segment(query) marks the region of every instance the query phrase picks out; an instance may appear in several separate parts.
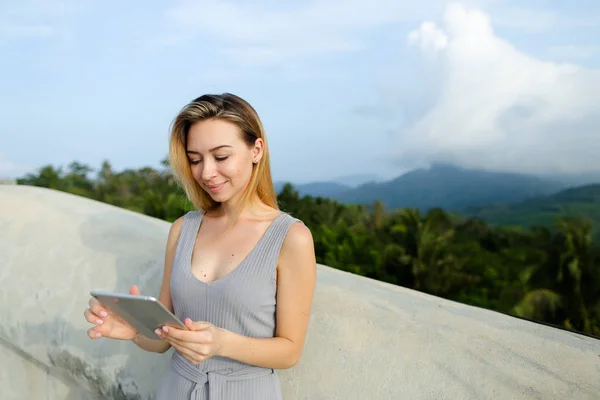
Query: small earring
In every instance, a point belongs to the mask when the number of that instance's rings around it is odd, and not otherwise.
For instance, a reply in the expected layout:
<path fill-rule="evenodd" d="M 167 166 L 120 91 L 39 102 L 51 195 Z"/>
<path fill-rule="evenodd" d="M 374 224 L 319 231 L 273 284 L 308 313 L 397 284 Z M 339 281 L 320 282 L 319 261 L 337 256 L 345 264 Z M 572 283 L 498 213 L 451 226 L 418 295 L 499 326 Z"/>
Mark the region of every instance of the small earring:
<path fill-rule="evenodd" d="M 254 161 L 253 159 L 253 163 L 256 164 L 258 163 L 258 160 L 255 159 Z"/>

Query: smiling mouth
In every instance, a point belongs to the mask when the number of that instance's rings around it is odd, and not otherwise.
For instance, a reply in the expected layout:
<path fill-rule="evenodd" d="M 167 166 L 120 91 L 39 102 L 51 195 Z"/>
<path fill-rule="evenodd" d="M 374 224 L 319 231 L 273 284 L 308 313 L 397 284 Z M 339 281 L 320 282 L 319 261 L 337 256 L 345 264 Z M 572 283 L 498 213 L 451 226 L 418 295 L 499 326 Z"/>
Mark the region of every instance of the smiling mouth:
<path fill-rule="evenodd" d="M 216 190 L 222 187 L 226 182 L 221 183 L 216 185 L 207 185 L 207 188 L 212 191 Z"/>

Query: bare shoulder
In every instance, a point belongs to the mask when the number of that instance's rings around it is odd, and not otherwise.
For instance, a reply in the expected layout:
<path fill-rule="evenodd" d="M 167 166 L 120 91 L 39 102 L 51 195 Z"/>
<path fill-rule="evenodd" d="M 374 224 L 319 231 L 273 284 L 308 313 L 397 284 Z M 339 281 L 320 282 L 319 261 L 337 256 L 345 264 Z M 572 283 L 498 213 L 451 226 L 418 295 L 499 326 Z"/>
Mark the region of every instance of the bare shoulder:
<path fill-rule="evenodd" d="M 183 223 L 184 217 L 185 216 L 181 216 L 172 223 L 169 231 L 168 240 L 170 242 L 177 241 Z"/>
<path fill-rule="evenodd" d="M 180 233 L 183 225 L 184 219 L 190 213 L 188 212 L 175 220 L 171 225 L 168 233 L 167 244 L 168 247 L 171 248 L 175 247 L 179 239 Z"/>
<path fill-rule="evenodd" d="M 314 242 L 312 234 L 309 228 L 301 222 L 295 222 L 289 229 L 282 245 L 280 256 L 280 262 L 281 266 L 304 264 L 310 267 L 315 261 L 315 257 Z"/>
<path fill-rule="evenodd" d="M 306 225 L 299 221 L 291 225 L 289 229 L 283 244 L 283 248 L 286 248 L 290 250 L 297 249 L 305 249 L 308 247 L 312 248 L 314 243 L 312 234 L 310 230 Z"/>
<path fill-rule="evenodd" d="M 180 230 L 183 223 L 183 222 L 185 215 L 183 215 L 175 220 L 172 224 L 170 230 L 170 232 L 175 233 L 179 233 Z"/>

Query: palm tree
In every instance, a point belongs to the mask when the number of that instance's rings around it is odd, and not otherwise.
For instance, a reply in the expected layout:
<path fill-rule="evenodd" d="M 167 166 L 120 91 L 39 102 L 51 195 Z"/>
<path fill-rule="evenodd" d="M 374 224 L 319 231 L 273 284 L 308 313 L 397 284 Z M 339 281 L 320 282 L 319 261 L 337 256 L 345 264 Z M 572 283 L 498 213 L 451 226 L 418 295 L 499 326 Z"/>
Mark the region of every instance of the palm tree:
<path fill-rule="evenodd" d="M 537 228 L 536 233 L 537 244 L 545 251 L 546 255 L 539 264 L 527 270 L 524 276 L 524 282 L 529 288 L 522 300 L 514 307 L 513 312 L 519 316 L 561 324 L 570 329 L 575 329 L 587 333 L 593 333 L 593 323 L 587 307 L 598 301 L 599 286 L 597 281 L 586 282 L 585 278 L 597 275 L 594 268 L 592 229 L 590 222 L 582 218 L 572 217 L 563 217 L 556 222 L 557 231 L 553 236 L 548 230 Z"/>
<path fill-rule="evenodd" d="M 591 324 L 586 304 L 582 294 L 582 279 L 583 275 L 588 273 L 591 268 L 592 234 L 592 227 L 590 222 L 582 218 L 564 218 L 558 221 L 558 226 L 564 237 L 564 250 L 560 257 L 556 279 L 558 284 L 562 285 L 564 282 L 564 291 L 569 294 L 568 302 L 569 314 L 573 318 L 566 321 L 567 326 L 574 326 L 586 333 L 591 333 Z"/>
<path fill-rule="evenodd" d="M 422 218 L 419 209 L 402 209 L 395 217 L 395 223 L 392 227 L 391 231 L 396 240 L 397 246 L 387 251 L 398 254 L 401 264 L 409 265 L 414 279 L 414 289 L 434 294 L 440 294 L 447 291 L 448 277 L 452 274 L 456 260 L 448 250 L 448 246 L 454 235 L 451 223 L 446 213 L 440 209 L 432 209 Z"/>

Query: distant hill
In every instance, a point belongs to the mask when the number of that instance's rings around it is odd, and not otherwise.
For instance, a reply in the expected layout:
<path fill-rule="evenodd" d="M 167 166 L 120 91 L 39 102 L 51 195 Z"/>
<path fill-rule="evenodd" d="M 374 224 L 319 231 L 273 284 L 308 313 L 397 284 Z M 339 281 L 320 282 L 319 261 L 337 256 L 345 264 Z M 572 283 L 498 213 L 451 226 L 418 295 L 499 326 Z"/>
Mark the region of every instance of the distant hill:
<path fill-rule="evenodd" d="M 436 207 L 441 207 L 453 211 L 481 205 L 514 203 L 533 197 L 555 193 L 566 187 L 565 183 L 549 179 L 544 179 L 530 175 L 514 173 L 491 172 L 479 170 L 461 168 L 449 165 L 437 164 L 428 169 L 418 169 L 407 173 L 389 181 L 376 183 L 368 183 L 349 190 L 339 192 L 332 197 L 341 202 L 355 204 L 371 204 L 377 200 L 381 200 L 388 208 L 416 207 L 424 210 Z"/>
<path fill-rule="evenodd" d="M 315 182 L 303 184 L 296 184 L 292 183 L 294 189 L 298 192 L 300 196 L 305 196 L 309 195 L 315 197 L 319 197 L 334 198 L 341 193 L 353 189 L 350 187 L 337 182 L 324 181 L 322 182 Z M 277 193 L 281 192 L 286 182 L 275 182 L 274 185 Z"/>
<path fill-rule="evenodd" d="M 413 170 L 389 181 L 379 181 L 378 177 L 370 175 L 358 175 L 338 178 L 334 180 L 301 184 L 292 184 L 302 197 L 306 195 L 331 198 L 348 204 L 371 204 L 380 199 L 388 209 L 410 207 L 414 207 L 424 210 L 436 207 L 441 207 L 454 212 L 458 212 L 475 207 L 492 207 L 496 205 L 501 208 L 505 205 L 554 194 L 570 187 L 578 187 L 594 182 L 600 183 L 600 174 L 580 174 L 539 176 L 515 173 L 495 172 L 473 169 L 468 169 L 445 164 L 436 164 L 430 168 Z M 284 182 L 275 182 L 277 193 L 283 188 Z M 368 182 L 355 186 L 359 181 Z"/>
<path fill-rule="evenodd" d="M 570 188 L 548 196 L 540 196 L 509 205 L 502 205 L 475 207 L 466 210 L 460 214 L 481 218 L 491 224 L 502 225 L 533 226 L 531 225 L 552 226 L 557 219 L 562 216 L 578 216 L 586 218 L 592 221 L 594 228 L 596 240 L 600 240 L 600 184 L 592 184 L 574 188 Z"/>
<path fill-rule="evenodd" d="M 415 207 L 424 210 L 436 207 L 441 207 L 456 214 L 480 218 L 493 225 L 512 225 L 528 227 L 533 225 L 552 226 L 560 216 L 572 215 L 585 217 L 592 221 L 595 233 L 595 240 L 600 241 L 600 182 L 576 186 L 578 182 L 595 181 L 595 175 L 583 176 L 563 176 L 561 180 L 514 173 L 501 173 L 467 169 L 446 165 L 435 165 L 431 168 L 414 170 L 389 181 L 363 184 L 355 188 L 335 182 L 317 182 L 293 186 L 300 194 L 332 198 L 345 203 L 370 205 L 379 199 L 389 208 Z M 283 183 L 277 183 L 277 192 L 283 187 Z"/>
<path fill-rule="evenodd" d="M 301 196 L 309 195 L 315 197 L 321 197 L 334 198 L 345 192 L 368 182 L 375 182 L 381 180 L 378 176 L 371 174 L 357 174 L 355 175 L 351 175 L 339 177 L 328 181 L 319 181 L 300 184 L 297 184 L 290 182 Z M 287 182 L 288 181 L 279 181 L 274 183 L 276 192 L 279 193 Z"/>
<path fill-rule="evenodd" d="M 575 187 L 593 184 L 600 184 L 600 172 L 584 172 L 580 173 L 549 174 L 539 175 L 542 179 L 549 179 L 562 182 L 567 186 L 571 187 Z"/>
<path fill-rule="evenodd" d="M 358 174 L 354 175 L 343 176 L 333 180 L 334 182 L 353 188 L 368 183 L 381 181 L 381 178 L 376 175 L 372 174 Z"/>

